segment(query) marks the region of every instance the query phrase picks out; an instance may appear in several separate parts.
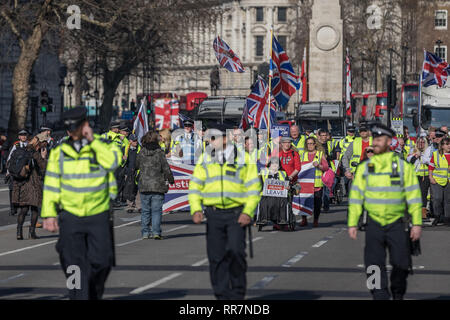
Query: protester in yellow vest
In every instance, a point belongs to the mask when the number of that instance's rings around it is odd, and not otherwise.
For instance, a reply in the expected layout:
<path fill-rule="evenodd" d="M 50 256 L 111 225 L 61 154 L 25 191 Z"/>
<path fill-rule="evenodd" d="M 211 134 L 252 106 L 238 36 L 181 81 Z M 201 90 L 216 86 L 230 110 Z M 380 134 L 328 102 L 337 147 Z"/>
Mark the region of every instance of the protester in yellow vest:
<path fill-rule="evenodd" d="M 430 186 L 430 181 L 428 173 L 428 167 L 427 162 L 425 156 L 425 152 L 428 147 L 427 141 L 425 137 L 420 137 L 414 147 L 411 151 L 410 155 L 407 157 L 407 161 L 413 165 L 415 169 L 416 175 L 418 177 L 421 190 L 422 200 L 422 219 L 427 219 L 427 197 L 429 192 Z"/>
<path fill-rule="evenodd" d="M 434 226 L 442 223 L 443 222 L 449 222 L 450 218 L 450 170 L 449 166 L 450 162 L 450 138 L 447 137 L 442 139 L 439 145 L 439 150 L 434 152 L 429 168 L 429 176 L 431 185 L 432 201 L 435 219 L 433 222 Z"/>
<path fill-rule="evenodd" d="M 357 166 L 361 161 L 363 157 L 365 149 L 371 145 L 373 140 L 371 136 L 370 137 L 370 132 L 368 127 L 363 124 L 360 128 L 360 137 L 356 137 L 348 146 L 342 158 L 342 162 L 345 172 L 345 176 L 349 179 L 353 179 L 353 175 L 355 171 Z"/>
<path fill-rule="evenodd" d="M 314 194 L 314 220 L 313 227 L 318 227 L 318 220 L 320 215 L 322 203 L 323 186 L 322 177 L 323 172 L 327 171 L 329 167 L 326 159 L 324 151 L 316 139 L 312 137 L 306 138 L 306 150 L 302 155 L 300 160 L 302 167 L 310 163 L 315 167 Z M 303 220 L 300 226 L 306 226 L 306 217 L 302 216 Z"/>

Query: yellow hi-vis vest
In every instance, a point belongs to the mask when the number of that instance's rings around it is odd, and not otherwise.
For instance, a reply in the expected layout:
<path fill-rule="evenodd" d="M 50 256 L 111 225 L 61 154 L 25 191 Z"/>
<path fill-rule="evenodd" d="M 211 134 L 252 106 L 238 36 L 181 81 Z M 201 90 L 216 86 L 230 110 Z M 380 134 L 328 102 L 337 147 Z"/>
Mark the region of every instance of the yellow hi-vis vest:
<path fill-rule="evenodd" d="M 348 220 L 348 227 L 357 227 L 360 216 L 365 208 L 371 218 L 382 226 L 393 223 L 404 216 L 406 208 L 412 218 L 412 225 L 422 225 L 422 204 L 421 193 L 417 177 L 413 166 L 400 158 L 400 157 L 392 152 L 387 152 L 382 154 L 376 155 L 365 161 L 357 167 L 354 180 L 349 195 Z"/>
<path fill-rule="evenodd" d="M 78 217 L 92 216 L 110 210 L 110 197 L 114 199 L 117 194 L 117 187 L 113 171 L 121 164 L 122 154 L 119 148 L 113 143 L 108 143 L 96 134 L 94 140 L 89 144 L 81 148 L 80 152 L 76 152 L 72 146 L 66 142 L 51 150 L 47 166 L 44 182 L 41 217 L 57 217 L 59 210 L 65 210 Z"/>
<path fill-rule="evenodd" d="M 409 155 L 414 148 L 415 146 L 415 142 L 413 140 L 409 139 L 407 140 L 405 140 L 405 144 L 404 148 L 405 158 Z"/>
<path fill-rule="evenodd" d="M 270 172 L 269 168 L 265 168 L 260 172 L 262 178 L 263 184 L 267 178 L 268 179 L 269 174 Z M 287 174 L 284 170 L 280 170 L 277 172 L 278 176 L 277 180 L 284 181 L 286 180 Z M 273 179 L 275 179 L 274 177 Z"/>
<path fill-rule="evenodd" d="M 362 151 L 363 153 L 362 146 L 363 142 L 361 137 L 358 137 L 353 140 L 353 151 L 352 157 L 350 160 L 350 168 L 352 173 L 354 173 L 358 164 L 360 163 L 361 155 Z M 369 145 L 371 145 L 373 141 L 373 137 L 369 137 Z M 357 163 L 354 166 L 353 163 Z"/>
<path fill-rule="evenodd" d="M 312 161 L 309 161 L 308 156 L 309 151 L 305 151 L 301 156 L 301 163 L 307 163 L 316 161 L 320 164 L 322 160 L 323 154 L 322 152 L 318 152 L 317 150 Z M 314 187 L 323 187 L 322 177 L 323 173 L 318 167 L 315 167 L 315 172 Z"/>
<path fill-rule="evenodd" d="M 215 162 L 210 155 L 203 154 L 196 165 L 190 180 L 188 198 L 191 210 L 191 215 L 198 211 L 202 212 L 202 206 L 213 206 L 220 209 L 228 209 L 243 206 L 243 212 L 251 217 L 254 217 L 254 212 L 260 200 L 261 183 L 258 175 L 257 166 L 249 161 L 248 153 L 244 153 L 245 155 L 244 163 L 237 162 L 233 163 L 226 162 L 222 164 Z"/>
<path fill-rule="evenodd" d="M 303 153 L 305 145 L 306 138 L 305 135 L 300 135 L 300 138 L 296 144 L 293 140 L 292 145 L 293 146 L 297 149 L 297 150 L 299 154 Z"/>
<path fill-rule="evenodd" d="M 450 177 L 449 165 L 445 156 L 446 155 L 440 155 L 438 151 L 433 152 L 434 165 L 435 163 L 435 168 L 432 172 L 433 177 L 439 185 L 444 186 L 445 186 L 449 183 Z"/>
<path fill-rule="evenodd" d="M 417 168 L 416 169 L 416 175 L 419 177 L 427 177 L 429 174 L 428 165 L 421 162 L 421 157 L 418 159 L 421 165 Z"/>
<path fill-rule="evenodd" d="M 339 144 L 341 151 L 339 159 L 340 162 L 347 149 L 350 143 L 354 141 L 355 137 L 353 136 L 349 136 L 347 135 L 344 139 L 340 140 Z"/>

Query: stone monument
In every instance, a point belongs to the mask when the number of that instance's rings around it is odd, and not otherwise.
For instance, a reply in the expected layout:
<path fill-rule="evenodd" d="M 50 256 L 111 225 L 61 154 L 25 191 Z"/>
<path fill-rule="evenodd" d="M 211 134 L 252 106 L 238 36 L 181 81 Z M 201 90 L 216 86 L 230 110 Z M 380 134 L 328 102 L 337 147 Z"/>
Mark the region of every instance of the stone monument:
<path fill-rule="evenodd" d="M 312 18 L 310 22 L 309 69 L 309 101 L 342 101 L 343 93 L 343 21 L 341 18 L 341 8 L 338 0 L 314 0 L 312 11 Z"/>

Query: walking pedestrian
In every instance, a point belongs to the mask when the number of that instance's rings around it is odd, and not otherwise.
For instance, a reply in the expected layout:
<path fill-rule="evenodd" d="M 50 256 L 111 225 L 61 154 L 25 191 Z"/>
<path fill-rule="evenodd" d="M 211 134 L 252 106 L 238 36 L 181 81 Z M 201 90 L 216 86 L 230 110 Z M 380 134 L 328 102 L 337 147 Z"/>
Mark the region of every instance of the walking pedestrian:
<path fill-rule="evenodd" d="M 254 212 L 260 200 L 261 187 L 256 164 L 250 162 L 248 155 L 244 157 L 238 155 L 237 148 L 232 145 L 227 146 L 226 134 L 217 129 L 213 130 L 209 129 L 207 135 L 211 135 L 211 144 L 196 165 L 190 181 L 188 196 L 193 222 L 197 224 L 201 223 L 203 219 L 203 206 L 207 220 L 207 231 L 206 235 L 210 277 L 214 293 L 217 299 L 244 299 L 246 291 L 246 277 L 247 263 L 245 257 L 245 247 L 246 227 L 251 224 Z"/>
<path fill-rule="evenodd" d="M 116 144 L 95 134 L 87 121 L 86 108 L 82 107 L 75 107 L 63 113 L 64 124 L 69 134 L 69 138 L 51 151 L 44 182 L 43 202 L 41 215 L 44 219 L 44 228 L 51 232 L 59 232 L 59 238 L 56 247 L 59 256 L 62 269 L 67 278 L 71 277 L 78 269 L 79 285 L 69 289 L 69 298 L 80 300 L 96 300 L 102 297 L 106 280 L 114 263 L 114 248 L 112 218 L 110 214 L 110 198 L 117 195 L 116 183 L 113 172 L 120 164 L 122 157 L 121 151 Z"/>
<path fill-rule="evenodd" d="M 137 190 L 138 192 L 136 177 L 137 177 L 136 162 L 137 156 L 141 149 L 140 145 L 138 143 L 138 139 L 136 135 L 132 134 L 128 137 L 130 143 L 128 148 L 126 151 L 126 155 L 124 167 L 125 169 L 125 179 L 123 195 L 126 200 L 127 204 L 126 212 L 133 213 L 136 209 L 139 213 L 141 211 L 140 198 L 141 197 L 137 197 Z"/>
<path fill-rule="evenodd" d="M 164 239 L 161 235 L 161 223 L 162 211 L 164 200 L 164 194 L 168 192 L 169 187 L 168 184 L 174 184 L 174 178 L 169 165 L 164 154 L 159 145 L 160 134 L 155 131 L 148 131 L 142 139 L 142 148 L 137 157 L 136 164 L 136 170 L 139 170 L 138 181 L 138 186 L 140 197 L 142 210 L 141 219 L 141 231 L 143 240 L 152 238 L 156 240 Z"/>
<path fill-rule="evenodd" d="M 412 269 L 410 239 L 415 242 L 420 238 L 422 221 L 421 214 L 421 200 L 419 184 L 413 167 L 389 149 L 395 132 L 388 127 L 381 124 L 378 124 L 372 128 L 374 156 L 357 167 L 349 197 L 348 220 L 348 231 L 350 238 L 356 239 L 358 222 L 363 210 L 367 210 L 368 214 L 366 229 L 366 243 L 364 253 L 364 260 L 368 276 L 372 275 L 374 266 L 379 272 L 380 278 L 379 287 L 369 287 L 374 299 L 390 299 L 391 293 L 394 300 L 402 300 L 406 290 L 408 272 Z M 390 279 L 391 284 L 389 293 L 386 265 L 386 248 L 389 248 L 390 262 L 393 268 Z M 410 232 L 404 231 L 409 223 L 413 225 Z M 410 215 L 411 221 L 405 215 L 405 211 Z"/>
<path fill-rule="evenodd" d="M 23 240 L 23 225 L 28 211 L 31 210 L 31 218 L 28 236 L 29 239 L 38 239 L 35 231 L 38 220 L 39 212 L 42 201 L 42 191 L 43 189 L 42 182 L 45 172 L 47 160 L 47 150 L 45 145 L 41 145 L 37 137 L 33 137 L 30 142 L 25 148 L 18 148 L 12 155 L 9 161 L 9 171 L 13 178 L 12 191 L 12 203 L 16 206 L 18 211 L 17 224 L 17 240 Z"/>

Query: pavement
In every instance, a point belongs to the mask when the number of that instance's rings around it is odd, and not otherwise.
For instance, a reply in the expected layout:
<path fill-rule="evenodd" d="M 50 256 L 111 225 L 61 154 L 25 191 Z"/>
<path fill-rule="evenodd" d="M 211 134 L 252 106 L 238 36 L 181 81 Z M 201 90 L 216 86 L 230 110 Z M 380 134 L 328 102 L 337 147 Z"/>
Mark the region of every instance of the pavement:
<path fill-rule="evenodd" d="M 330 212 L 321 214 L 319 228 L 313 228 L 311 223 L 306 227 L 297 227 L 294 232 L 273 231 L 269 225 L 259 232 L 256 227 L 252 228 L 253 237 L 254 259 L 247 258 L 248 266 L 246 299 L 271 300 L 305 299 L 310 300 L 322 299 L 337 300 L 346 299 L 359 300 L 372 299 L 367 288 L 363 264 L 364 232 L 359 232 L 356 242 L 348 237 L 346 227 L 346 206 L 331 206 Z M 140 234 L 140 215 L 136 213 L 127 213 L 121 208 L 115 211 L 115 226 L 116 266 L 112 271 L 106 283 L 104 299 L 162 299 L 211 300 L 215 299 L 211 288 L 206 253 L 205 224 L 197 225 L 193 224 L 187 211 L 164 214 L 162 221 L 163 240 L 142 240 Z M 60 266 L 55 247 L 57 236 L 42 229 L 36 229 L 40 239 L 17 241 L 15 237 L 15 217 L 9 217 L 8 192 L 0 186 L 0 299 L 67 299 L 66 280 Z M 424 227 L 422 242 L 422 255 L 413 258 L 415 274 L 408 278 L 408 290 L 405 299 L 450 299 L 450 272 L 449 227 Z M 25 227 L 23 235 L 28 235 Z"/>

